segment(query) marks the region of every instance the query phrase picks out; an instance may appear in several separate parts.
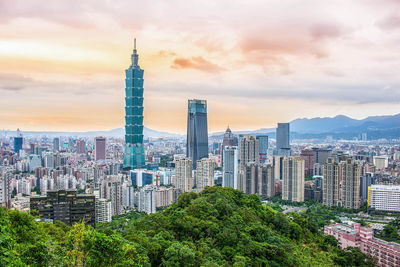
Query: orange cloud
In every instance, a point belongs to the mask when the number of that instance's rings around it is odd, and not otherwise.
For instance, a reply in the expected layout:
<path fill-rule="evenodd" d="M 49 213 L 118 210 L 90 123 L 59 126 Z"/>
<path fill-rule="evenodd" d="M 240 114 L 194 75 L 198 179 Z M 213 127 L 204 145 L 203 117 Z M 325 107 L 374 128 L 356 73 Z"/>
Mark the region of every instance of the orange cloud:
<path fill-rule="evenodd" d="M 205 58 L 199 57 L 193 57 L 189 59 L 185 58 L 176 58 L 173 63 L 172 68 L 177 69 L 194 69 L 206 72 L 213 73 L 222 71 L 225 69 L 218 65 L 204 59 Z"/>

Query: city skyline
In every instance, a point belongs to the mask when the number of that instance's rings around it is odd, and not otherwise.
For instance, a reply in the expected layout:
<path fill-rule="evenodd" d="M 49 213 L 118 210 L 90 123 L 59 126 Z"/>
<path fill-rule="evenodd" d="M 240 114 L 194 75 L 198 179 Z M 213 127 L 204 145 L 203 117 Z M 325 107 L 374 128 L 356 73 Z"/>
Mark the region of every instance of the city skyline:
<path fill-rule="evenodd" d="M 400 99 L 398 78 L 395 71 L 400 65 L 397 43 L 400 37 L 399 1 L 386 0 L 382 2 L 361 1 L 321 3 L 317 0 L 296 3 L 292 1 L 274 2 L 237 2 L 177 3 L 173 5 L 152 1 L 144 3 L 120 2 L 118 6 L 105 2 L 83 2 L 72 5 L 66 2 L 40 4 L 36 1 L 12 2 L 0 1 L 0 40 L 0 90 L 4 104 L 0 108 L 0 124 L 7 129 L 62 131 L 83 131 L 112 129 L 123 126 L 124 102 L 124 70 L 128 62 L 126 55 L 132 50 L 133 36 L 138 37 L 146 83 L 144 123 L 148 128 L 184 134 L 186 126 L 186 99 L 206 99 L 209 105 L 209 132 L 222 131 L 228 123 L 234 130 L 254 129 L 274 127 L 277 122 L 287 122 L 300 117 L 322 117 L 342 114 L 357 118 L 378 115 L 399 113 L 397 106 Z"/>

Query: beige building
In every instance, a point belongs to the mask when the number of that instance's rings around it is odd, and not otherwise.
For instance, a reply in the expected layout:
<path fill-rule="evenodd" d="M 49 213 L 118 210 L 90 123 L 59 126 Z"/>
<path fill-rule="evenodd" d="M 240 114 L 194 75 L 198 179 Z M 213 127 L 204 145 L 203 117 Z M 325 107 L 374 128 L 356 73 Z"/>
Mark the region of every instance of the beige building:
<path fill-rule="evenodd" d="M 351 209 L 360 209 L 360 198 L 359 194 L 360 190 L 361 165 L 352 159 L 344 159 L 339 164 L 339 178 L 341 181 L 341 201 L 340 206 Z"/>
<path fill-rule="evenodd" d="M 179 189 L 183 192 L 191 192 L 193 187 L 193 180 L 192 171 L 193 163 L 191 159 L 189 158 L 182 158 L 184 159 L 177 160 L 175 163 L 175 187 Z"/>
<path fill-rule="evenodd" d="M 165 188 L 167 187 L 158 187 L 156 193 L 156 208 L 163 207 L 167 207 L 169 206 L 176 201 L 177 197 L 177 188 L 171 187 Z"/>
<path fill-rule="evenodd" d="M 199 160 L 198 159 L 196 166 L 197 166 L 196 173 L 196 188 L 197 192 L 199 192 L 203 190 L 206 186 L 213 186 L 214 184 L 214 167 L 215 163 L 212 159 L 204 158 Z"/>
<path fill-rule="evenodd" d="M 323 167 L 323 204 L 327 206 L 337 206 L 340 200 L 340 188 L 339 169 L 339 165 L 337 161 L 334 157 L 329 157 L 326 162 L 326 163 Z"/>
<path fill-rule="evenodd" d="M 323 204 L 327 206 L 339 206 L 351 209 L 358 209 L 360 206 L 360 180 L 362 169 L 362 165 L 349 158 L 344 158 L 339 162 L 333 157 L 329 157 L 323 167 Z"/>
<path fill-rule="evenodd" d="M 243 166 L 239 175 L 238 184 L 238 189 L 242 190 L 244 193 L 251 194 L 256 194 L 260 196 L 264 199 L 272 198 L 275 194 L 275 184 L 273 168 L 270 164 L 265 165 L 261 165 L 256 163 L 248 163 L 244 168 Z"/>
<path fill-rule="evenodd" d="M 259 163 L 259 140 L 256 139 L 256 136 L 249 135 L 245 135 L 241 137 L 240 142 L 240 165 L 241 167 L 245 166 L 250 162 Z"/>
<path fill-rule="evenodd" d="M 288 157 L 285 157 L 282 162 L 282 174 L 283 178 L 282 199 L 287 200 L 295 202 L 304 202 L 304 172 L 305 164 L 304 160 L 300 157 L 296 156 L 292 156 Z"/>

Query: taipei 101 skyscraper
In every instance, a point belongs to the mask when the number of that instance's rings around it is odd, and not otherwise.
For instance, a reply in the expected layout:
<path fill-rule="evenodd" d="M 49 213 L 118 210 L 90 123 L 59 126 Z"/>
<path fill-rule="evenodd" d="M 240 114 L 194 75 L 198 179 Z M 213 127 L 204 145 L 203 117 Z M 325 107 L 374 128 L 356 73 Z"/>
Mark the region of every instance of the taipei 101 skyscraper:
<path fill-rule="evenodd" d="M 143 76 L 144 72 L 138 64 L 138 56 L 136 48 L 136 39 L 134 39 L 134 49 L 131 58 L 132 63 L 125 72 L 126 76 L 125 81 L 126 88 L 125 89 L 126 96 L 125 97 L 125 149 L 123 167 L 126 170 L 145 167 L 145 159 L 143 141 L 143 87 Z"/>

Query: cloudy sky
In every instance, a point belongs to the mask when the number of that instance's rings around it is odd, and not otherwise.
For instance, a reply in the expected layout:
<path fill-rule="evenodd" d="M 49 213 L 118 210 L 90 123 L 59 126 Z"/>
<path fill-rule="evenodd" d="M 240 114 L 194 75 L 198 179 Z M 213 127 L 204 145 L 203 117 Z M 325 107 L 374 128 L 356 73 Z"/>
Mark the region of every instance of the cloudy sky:
<path fill-rule="evenodd" d="M 319 0 L 217 1 L 172 0 L 164 1 L 127 1 L 93 0 L 84 1 L 0 0 L 0 129 L 80 131 L 113 129 L 124 125 L 124 71 L 129 65 L 135 36 L 140 56 L 139 63 L 145 71 L 145 125 L 150 128 L 180 133 L 185 133 L 187 99 L 198 98 L 208 100 L 209 131 L 222 131 L 229 124 L 232 130 L 255 129 L 275 126 L 277 122 L 284 122 L 301 117 L 318 117 L 342 114 L 357 118 L 375 115 L 400 113 L 400 0 L 341 0 L 323 1 Z"/>

